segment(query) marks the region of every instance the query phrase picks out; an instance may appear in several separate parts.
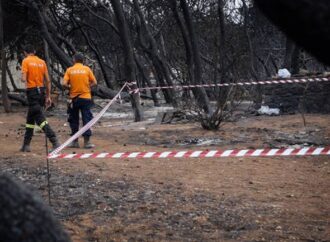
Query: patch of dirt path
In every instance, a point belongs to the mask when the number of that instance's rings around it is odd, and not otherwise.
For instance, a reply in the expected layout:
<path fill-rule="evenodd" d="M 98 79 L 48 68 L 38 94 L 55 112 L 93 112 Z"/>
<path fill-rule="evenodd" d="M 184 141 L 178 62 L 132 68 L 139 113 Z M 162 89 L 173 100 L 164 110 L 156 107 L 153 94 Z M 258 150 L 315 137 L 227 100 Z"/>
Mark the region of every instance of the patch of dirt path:
<path fill-rule="evenodd" d="M 52 206 L 57 217 L 61 219 L 74 241 L 323 241 L 330 241 L 330 195 L 329 191 L 330 179 L 330 158 L 326 156 L 318 157 L 301 157 L 201 159 L 153 159 L 137 160 L 133 159 L 65 160 L 51 160 Z M 200 128 L 197 124 L 155 125 L 148 123 L 133 124 L 125 120 L 102 121 L 94 129 L 93 142 L 97 145 L 96 152 L 153 151 L 200 149 L 253 148 L 268 147 L 285 147 L 289 145 L 303 145 L 307 142 L 324 146 L 330 144 L 330 117 L 325 115 L 307 115 L 307 127 L 303 129 L 301 117 L 297 115 L 275 117 L 251 117 L 227 124 L 221 131 L 208 132 Z M 33 152 L 24 154 L 17 152 L 23 139 L 25 114 L 21 111 L 13 114 L 0 114 L 0 150 L 0 168 L 2 172 L 11 173 L 28 184 L 47 201 L 44 136 L 40 133 L 34 137 L 32 145 Z M 62 141 L 68 138 L 68 127 L 64 126 L 65 118 L 50 117 L 49 122 L 59 135 Z M 204 145 L 197 145 L 200 138 L 217 140 L 218 144 Z M 65 152 L 87 152 L 82 149 L 66 149 Z M 108 123 L 119 124 L 107 128 Z"/>

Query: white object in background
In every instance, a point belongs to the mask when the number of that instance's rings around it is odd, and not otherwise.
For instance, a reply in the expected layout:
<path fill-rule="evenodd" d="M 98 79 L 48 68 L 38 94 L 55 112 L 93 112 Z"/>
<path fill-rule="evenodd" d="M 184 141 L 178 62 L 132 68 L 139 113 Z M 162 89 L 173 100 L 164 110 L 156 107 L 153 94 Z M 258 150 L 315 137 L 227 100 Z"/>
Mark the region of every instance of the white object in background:
<path fill-rule="evenodd" d="M 280 113 L 280 109 L 276 108 L 269 108 L 269 106 L 261 106 L 261 107 L 258 111 L 258 113 L 262 115 L 262 114 L 271 115 L 279 115 Z"/>
<path fill-rule="evenodd" d="M 278 72 L 278 77 L 283 78 L 290 78 L 291 77 L 291 73 L 286 69 L 285 68 L 283 69 L 279 69 Z"/>

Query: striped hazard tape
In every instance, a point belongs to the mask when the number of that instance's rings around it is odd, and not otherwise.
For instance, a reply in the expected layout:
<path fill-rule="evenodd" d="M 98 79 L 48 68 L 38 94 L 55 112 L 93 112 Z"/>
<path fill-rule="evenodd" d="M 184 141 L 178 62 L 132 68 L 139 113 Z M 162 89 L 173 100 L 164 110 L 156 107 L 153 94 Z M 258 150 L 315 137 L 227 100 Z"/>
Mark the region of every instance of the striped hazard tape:
<path fill-rule="evenodd" d="M 138 88 L 136 82 L 132 81 L 125 83 L 120 90 L 115 96 L 98 114 L 76 133 L 63 143 L 62 145 L 51 152 L 48 157 L 52 158 L 57 157 L 67 158 L 62 156 L 58 154 L 65 148 L 73 141 L 81 136 L 85 132 L 93 126 L 104 114 L 107 110 L 117 99 L 121 100 L 121 92 L 127 87 L 129 93 L 132 94 L 137 93 L 141 90 L 162 89 L 178 88 L 179 89 L 191 88 L 206 87 L 212 87 L 233 86 L 256 85 L 276 84 L 293 83 L 321 82 L 326 82 L 330 81 L 330 78 L 323 77 L 319 78 L 314 77 L 314 78 L 289 79 L 277 80 L 266 81 L 252 82 L 239 82 L 233 83 L 211 84 L 188 85 L 180 86 L 170 86 L 156 87 Z M 86 156 L 96 158 L 116 158 L 117 154 L 105 153 L 101 154 L 89 154 L 75 155 L 71 158 L 83 158 Z M 216 157 L 222 157 L 223 155 L 217 154 L 222 151 L 216 151 Z M 143 156 L 140 158 L 149 158 L 148 156 L 150 152 L 148 152 L 145 157 Z M 178 155 L 175 152 L 169 152 L 170 156 L 174 153 L 174 155 Z M 135 152 L 131 154 L 138 153 L 139 156 L 144 153 Z M 159 158 L 163 158 L 163 154 L 161 154 Z M 185 152 L 189 155 L 190 150 Z M 200 151 L 201 154 L 204 154 L 204 151 Z M 66 155 L 70 158 L 73 155 Z M 157 152 L 151 152 L 157 155 Z M 102 156 L 105 154 L 105 157 L 97 157 Z M 182 152 L 177 152 L 179 154 Z M 117 158 L 122 158 L 121 156 Z M 192 153 L 198 152 L 196 151 Z M 131 156 L 127 157 L 130 158 Z M 246 151 L 249 152 L 249 150 Z M 180 157 L 176 156 L 174 157 Z"/>
<path fill-rule="evenodd" d="M 128 83 L 125 83 L 120 90 L 100 112 L 91 120 L 76 133 L 67 140 L 57 148 L 50 153 L 49 156 L 50 157 L 51 157 L 59 153 L 72 142 L 76 139 L 80 137 L 80 136 L 94 125 L 104 114 L 107 110 L 116 100 L 120 98 L 120 95 L 122 91 L 123 91 L 127 84 Z"/>
<path fill-rule="evenodd" d="M 48 156 L 51 159 L 85 159 L 108 158 L 132 158 L 136 159 L 143 158 L 209 158 L 232 157 L 265 157 L 288 156 L 311 156 L 330 155 L 330 146 L 328 147 L 307 147 L 296 149 L 292 148 L 270 149 L 245 149 L 223 150 L 225 151 L 219 150 L 189 151 L 175 151 L 153 152 L 129 152 L 107 153 L 96 153 L 74 154 L 57 154 Z"/>
<path fill-rule="evenodd" d="M 218 87 L 239 86 L 245 86 L 260 85 L 281 84 L 290 84 L 299 83 L 320 82 L 329 82 L 330 78 L 328 77 L 313 77 L 309 78 L 305 78 L 289 79 L 258 81 L 243 82 L 227 83 L 208 84 L 186 85 L 179 86 L 179 85 L 168 86 L 150 87 L 138 88 L 130 91 L 131 93 L 135 93 L 142 90 L 151 90 L 172 89 L 187 89 L 191 88 L 212 87 Z"/>

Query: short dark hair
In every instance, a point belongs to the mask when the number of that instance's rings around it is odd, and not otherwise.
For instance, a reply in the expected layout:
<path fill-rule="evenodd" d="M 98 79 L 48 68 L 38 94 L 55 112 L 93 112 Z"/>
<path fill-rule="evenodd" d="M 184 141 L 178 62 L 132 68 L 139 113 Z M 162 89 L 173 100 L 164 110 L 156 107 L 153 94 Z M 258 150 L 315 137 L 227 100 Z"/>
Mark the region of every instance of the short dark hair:
<path fill-rule="evenodd" d="M 74 61 L 79 63 L 83 63 L 84 59 L 84 58 L 83 54 L 79 53 L 76 53 L 73 57 Z"/>
<path fill-rule="evenodd" d="M 30 54 L 31 53 L 35 53 L 36 51 L 35 47 L 33 45 L 29 44 L 28 44 L 24 46 L 24 50 L 25 52 Z"/>

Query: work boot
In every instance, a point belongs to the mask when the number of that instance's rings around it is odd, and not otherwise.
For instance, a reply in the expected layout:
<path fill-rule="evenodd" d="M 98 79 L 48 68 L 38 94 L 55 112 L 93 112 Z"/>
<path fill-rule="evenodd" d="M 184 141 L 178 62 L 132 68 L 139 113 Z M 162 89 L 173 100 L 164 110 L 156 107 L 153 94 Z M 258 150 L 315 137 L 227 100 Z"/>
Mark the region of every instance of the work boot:
<path fill-rule="evenodd" d="M 47 122 L 42 129 L 45 132 L 46 136 L 52 144 L 53 147 L 52 148 L 50 151 L 52 151 L 59 147 L 60 145 L 60 144 L 54 132 L 51 128 Z"/>
<path fill-rule="evenodd" d="M 30 146 L 31 145 L 27 144 L 24 143 L 20 149 L 21 152 L 31 152 Z"/>
<path fill-rule="evenodd" d="M 90 142 L 90 136 L 84 136 L 84 148 L 86 149 L 90 149 L 95 147 L 95 145 Z"/>
<path fill-rule="evenodd" d="M 49 139 L 52 144 L 53 147 L 52 150 L 58 149 L 56 148 L 60 147 L 61 144 L 59 142 L 56 136 L 52 137 L 49 138 Z"/>
<path fill-rule="evenodd" d="M 75 140 L 71 142 L 68 146 L 68 148 L 80 148 L 79 144 L 78 139 L 75 139 Z"/>
<path fill-rule="evenodd" d="M 21 152 L 31 152 L 30 145 L 33 135 L 33 129 L 31 128 L 26 128 L 26 132 L 25 132 L 23 144 L 21 148 L 20 149 Z"/>

